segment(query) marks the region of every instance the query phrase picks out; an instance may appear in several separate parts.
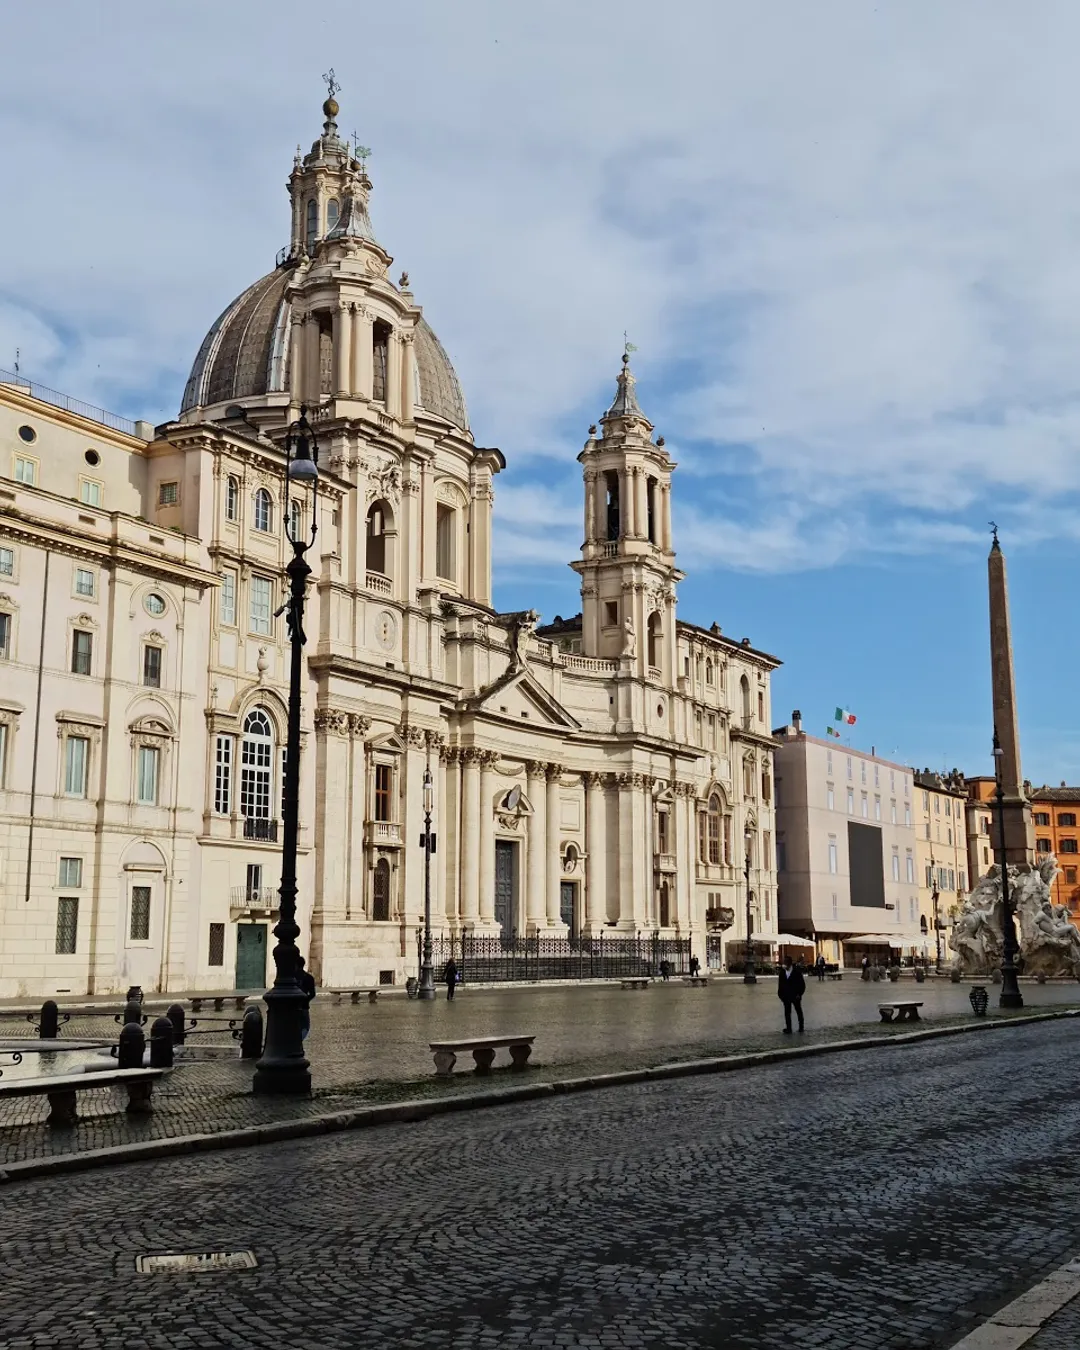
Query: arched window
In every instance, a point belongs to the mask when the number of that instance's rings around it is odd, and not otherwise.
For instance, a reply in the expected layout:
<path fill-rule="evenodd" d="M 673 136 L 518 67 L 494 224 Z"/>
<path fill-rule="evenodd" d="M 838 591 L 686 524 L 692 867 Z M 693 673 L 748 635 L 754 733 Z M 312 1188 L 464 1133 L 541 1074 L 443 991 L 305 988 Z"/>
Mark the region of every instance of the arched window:
<path fill-rule="evenodd" d="M 313 199 L 307 203 L 306 214 L 306 243 L 307 251 L 311 254 L 318 234 L 318 209 L 317 202 Z"/>
<path fill-rule="evenodd" d="M 708 801 L 707 823 L 708 863 L 719 864 L 721 860 L 721 803 L 718 795 L 713 794 Z"/>
<path fill-rule="evenodd" d="M 225 510 L 226 519 L 230 521 L 237 521 L 239 514 L 239 508 L 240 488 L 238 479 L 234 476 L 229 476 L 227 480 Z"/>
<path fill-rule="evenodd" d="M 240 806 L 241 814 L 250 820 L 270 820 L 272 813 L 272 772 L 274 743 L 272 725 L 266 711 L 260 707 L 255 707 L 244 720 L 241 762 L 241 783 Z M 245 829 L 245 837 L 262 837 L 256 832 Z"/>
<path fill-rule="evenodd" d="M 394 523 L 391 508 L 385 500 L 378 500 L 373 503 L 368 511 L 366 530 L 366 571 L 392 577 L 392 550 Z"/>
<path fill-rule="evenodd" d="M 457 579 L 456 566 L 456 551 L 457 513 L 454 508 L 440 502 L 437 506 L 436 533 L 436 573 L 438 577 L 455 583 Z"/>
<path fill-rule="evenodd" d="M 329 234 L 334 228 L 338 221 L 340 212 L 339 201 L 335 198 L 331 198 L 327 204 L 327 233 Z"/>
<path fill-rule="evenodd" d="M 749 726 L 752 714 L 751 711 L 751 695 L 749 682 L 745 674 L 741 678 L 740 683 L 742 714 L 744 726 Z"/>
<path fill-rule="evenodd" d="M 272 498 L 268 490 L 264 488 L 259 488 L 254 495 L 254 517 L 253 524 L 256 531 L 271 532 L 273 528 L 273 503 Z"/>
<path fill-rule="evenodd" d="M 373 399 L 385 403 L 386 397 L 388 350 L 389 341 L 392 331 L 391 326 L 382 320 L 376 320 L 373 325 L 372 335 L 373 351 Z"/>
<path fill-rule="evenodd" d="M 714 682 L 714 668 L 712 660 L 710 659 L 705 661 L 705 682 L 707 686 L 712 686 Z"/>
<path fill-rule="evenodd" d="M 292 539 L 300 539 L 303 534 L 303 510 L 301 502 L 296 498 L 291 498 L 289 504 L 290 535 Z"/>
<path fill-rule="evenodd" d="M 656 524 L 656 510 L 657 482 L 655 478 L 647 477 L 646 483 L 647 531 L 647 540 L 654 545 L 658 543 Z"/>
<path fill-rule="evenodd" d="M 744 799 L 751 800 L 754 796 L 755 776 L 753 760 L 748 757 L 743 761 L 743 791 Z"/>
<path fill-rule="evenodd" d="M 620 510 L 619 477 L 617 472 L 609 471 L 604 475 L 606 494 L 606 539 L 610 541 L 617 540 L 620 536 Z"/>
<path fill-rule="evenodd" d="M 373 891 L 372 920 L 386 922 L 390 920 L 390 867 L 388 861 L 384 858 L 380 858 L 376 864 L 373 876 Z"/>
<path fill-rule="evenodd" d="M 648 663 L 650 667 L 659 668 L 661 663 L 662 623 L 660 614 L 655 611 L 649 617 L 647 626 L 648 642 Z"/>

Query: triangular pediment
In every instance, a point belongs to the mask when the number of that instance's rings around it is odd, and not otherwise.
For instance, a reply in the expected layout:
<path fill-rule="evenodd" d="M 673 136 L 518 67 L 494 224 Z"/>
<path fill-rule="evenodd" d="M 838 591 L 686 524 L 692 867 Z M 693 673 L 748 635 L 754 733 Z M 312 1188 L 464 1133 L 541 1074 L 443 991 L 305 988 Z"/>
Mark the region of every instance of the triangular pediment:
<path fill-rule="evenodd" d="M 461 701 L 461 710 L 489 715 L 500 720 L 564 731 L 578 730 L 580 724 L 524 667 L 508 672 L 479 694 Z"/>

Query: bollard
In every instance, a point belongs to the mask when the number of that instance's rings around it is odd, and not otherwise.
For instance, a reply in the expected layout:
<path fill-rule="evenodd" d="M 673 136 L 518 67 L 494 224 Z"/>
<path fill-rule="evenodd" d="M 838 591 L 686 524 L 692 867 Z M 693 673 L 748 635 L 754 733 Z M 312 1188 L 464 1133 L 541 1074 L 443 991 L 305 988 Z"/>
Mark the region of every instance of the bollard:
<path fill-rule="evenodd" d="M 152 1025 L 150 1041 L 150 1066 L 158 1068 L 171 1068 L 173 1064 L 173 1024 L 166 1015 L 155 1019 Z"/>
<path fill-rule="evenodd" d="M 123 1016 L 124 1025 L 133 1024 L 141 1026 L 144 1020 L 141 1009 L 141 1004 L 137 1000 L 129 999 L 125 1005 Z"/>
<path fill-rule="evenodd" d="M 181 1004 L 175 1003 L 167 1009 L 166 1016 L 172 1025 L 173 1037 L 173 1045 L 177 1046 L 185 1044 L 186 1026 L 185 1012 Z"/>
<path fill-rule="evenodd" d="M 56 1039 L 58 1035 L 58 1006 L 54 1000 L 46 1000 L 42 1005 L 40 1013 L 39 1036 L 43 1039 Z"/>
<path fill-rule="evenodd" d="M 141 986 L 134 985 L 128 988 L 125 998 L 128 1003 L 133 1002 L 137 1003 L 141 1006 L 143 999 L 143 991 Z"/>
<path fill-rule="evenodd" d="M 118 1068 L 122 1069 L 133 1068 L 142 1068 L 145 1049 L 145 1038 L 140 1025 L 136 1023 L 128 1023 L 122 1028 L 119 1039 L 118 1062 Z"/>
<path fill-rule="evenodd" d="M 241 1058 L 248 1059 L 257 1059 L 261 1057 L 263 1048 L 263 1019 L 262 1012 L 259 1006 L 253 1004 L 245 1010 L 242 1022 L 241 1033 Z"/>

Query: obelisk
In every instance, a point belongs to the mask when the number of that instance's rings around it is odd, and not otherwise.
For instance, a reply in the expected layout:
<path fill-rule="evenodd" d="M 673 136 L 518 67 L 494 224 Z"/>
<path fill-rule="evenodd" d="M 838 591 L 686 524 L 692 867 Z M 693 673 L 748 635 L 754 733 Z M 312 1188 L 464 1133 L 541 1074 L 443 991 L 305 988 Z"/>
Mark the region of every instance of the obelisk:
<path fill-rule="evenodd" d="M 988 566 L 992 690 L 994 725 L 1002 750 L 1000 769 L 1003 795 L 1005 850 L 1008 864 L 1016 866 L 1030 866 L 1034 855 L 1034 836 L 1030 804 L 1024 794 L 1021 764 L 1005 558 L 1000 546 L 995 525 Z"/>

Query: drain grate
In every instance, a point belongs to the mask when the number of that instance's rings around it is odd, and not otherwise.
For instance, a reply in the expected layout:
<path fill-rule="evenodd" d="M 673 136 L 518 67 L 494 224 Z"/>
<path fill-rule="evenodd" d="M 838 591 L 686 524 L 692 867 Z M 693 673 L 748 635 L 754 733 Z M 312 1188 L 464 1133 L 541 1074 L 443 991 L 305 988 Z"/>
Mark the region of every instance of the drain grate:
<path fill-rule="evenodd" d="M 256 1268 L 258 1264 L 254 1253 L 249 1250 L 232 1252 L 213 1252 L 182 1254 L 162 1254 L 144 1255 L 136 1257 L 136 1271 L 144 1274 L 203 1273 Z"/>

